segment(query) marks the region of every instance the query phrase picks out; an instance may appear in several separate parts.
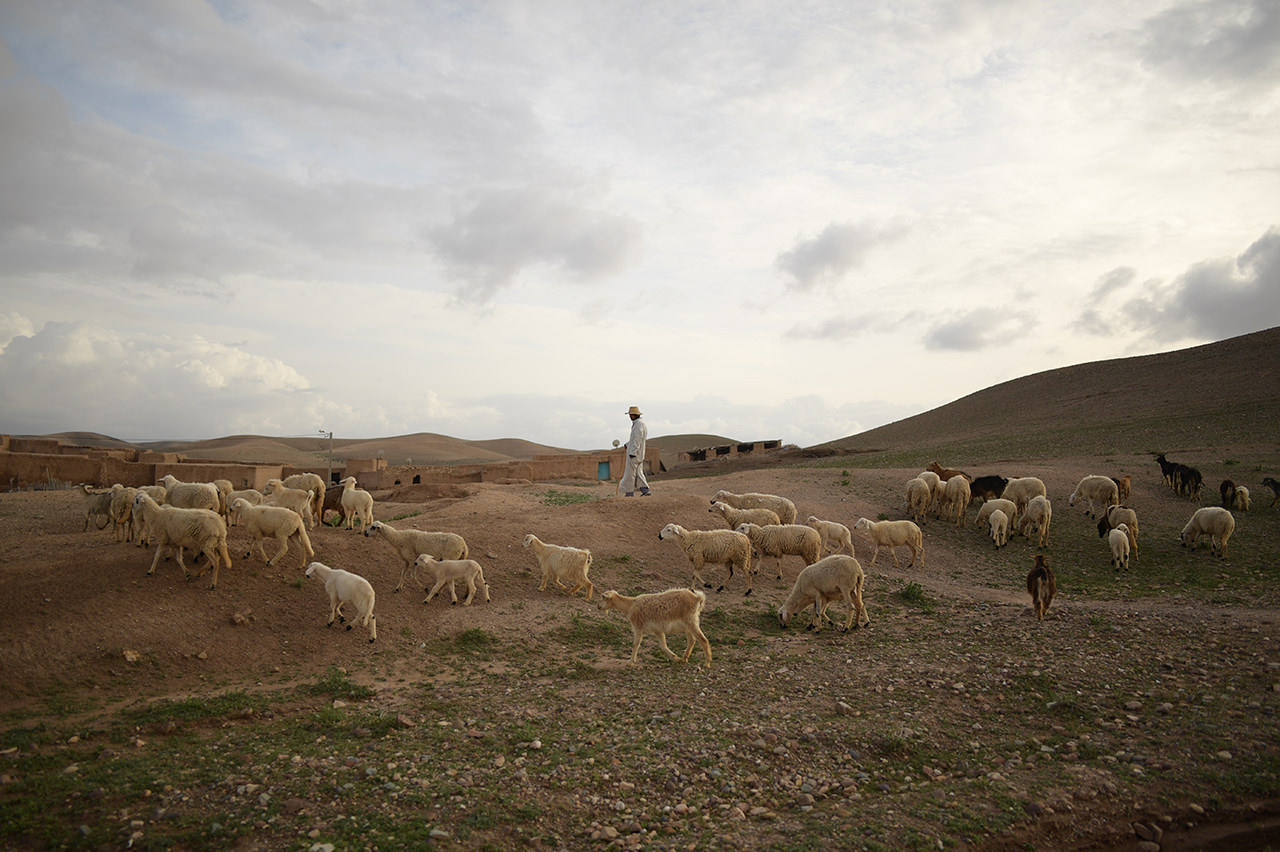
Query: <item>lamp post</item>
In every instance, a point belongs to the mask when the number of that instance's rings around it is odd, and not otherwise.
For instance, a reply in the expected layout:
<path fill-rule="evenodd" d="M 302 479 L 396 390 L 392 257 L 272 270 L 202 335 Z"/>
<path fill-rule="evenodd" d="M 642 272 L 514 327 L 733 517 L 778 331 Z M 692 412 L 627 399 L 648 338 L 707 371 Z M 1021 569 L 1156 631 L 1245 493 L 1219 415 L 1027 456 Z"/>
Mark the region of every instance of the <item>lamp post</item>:
<path fill-rule="evenodd" d="M 320 429 L 319 434 L 328 436 L 329 440 L 328 463 L 328 475 L 326 481 L 326 487 L 332 483 L 333 442 L 333 431 L 327 431 Z"/>

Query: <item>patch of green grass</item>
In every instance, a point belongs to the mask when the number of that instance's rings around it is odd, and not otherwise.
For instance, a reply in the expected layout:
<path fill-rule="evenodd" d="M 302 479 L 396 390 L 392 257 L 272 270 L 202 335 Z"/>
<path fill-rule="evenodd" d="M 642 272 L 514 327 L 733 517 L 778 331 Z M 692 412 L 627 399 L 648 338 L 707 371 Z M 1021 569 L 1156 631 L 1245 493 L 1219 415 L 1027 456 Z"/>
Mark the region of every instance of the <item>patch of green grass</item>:
<path fill-rule="evenodd" d="M 470 628 L 460 633 L 456 640 L 456 644 L 464 650 L 475 651 L 487 650 L 496 644 L 496 639 L 481 628 Z"/>
<path fill-rule="evenodd" d="M 309 686 L 303 687 L 304 692 L 314 695 L 326 695 L 336 698 L 352 700 L 359 700 L 369 698 L 376 694 L 374 689 L 356 684 L 350 680 L 345 671 L 335 666 L 330 666 L 325 676 Z"/>
<path fill-rule="evenodd" d="M 389 519 L 391 521 L 396 521 L 417 516 L 421 514 L 420 510 L 411 512 L 403 513 L 394 516 Z"/>
<path fill-rule="evenodd" d="M 544 505 L 563 506 L 593 502 L 599 498 L 595 495 L 583 492 L 562 491 L 555 489 L 540 493 L 541 501 Z"/>
<path fill-rule="evenodd" d="M 893 594 L 904 604 L 918 609 L 927 614 L 933 614 L 936 610 L 936 603 L 927 594 L 924 589 L 918 582 L 910 581 L 900 590 Z"/>
<path fill-rule="evenodd" d="M 268 700 L 263 696 L 234 691 L 218 695 L 174 701 L 164 699 L 140 710 L 126 710 L 121 715 L 126 722 L 133 725 L 161 724 L 165 722 L 194 721 L 203 719 L 253 715 L 268 708 Z"/>

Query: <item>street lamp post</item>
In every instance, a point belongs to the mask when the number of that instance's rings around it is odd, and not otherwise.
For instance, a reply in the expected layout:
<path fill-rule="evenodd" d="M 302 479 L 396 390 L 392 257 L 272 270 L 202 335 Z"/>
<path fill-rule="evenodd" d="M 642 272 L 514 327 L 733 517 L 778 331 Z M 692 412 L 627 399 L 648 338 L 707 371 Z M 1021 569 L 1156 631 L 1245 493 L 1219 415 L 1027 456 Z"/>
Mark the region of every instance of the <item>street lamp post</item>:
<path fill-rule="evenodd" d="M 333 446 L 333 431 L 326 432 L 324 429 L 319 430 L 319 434 L 327 435 L 329 439 L 328 464 L 328 475 L 326 481 L 326 487 L 332 483 Z"/>

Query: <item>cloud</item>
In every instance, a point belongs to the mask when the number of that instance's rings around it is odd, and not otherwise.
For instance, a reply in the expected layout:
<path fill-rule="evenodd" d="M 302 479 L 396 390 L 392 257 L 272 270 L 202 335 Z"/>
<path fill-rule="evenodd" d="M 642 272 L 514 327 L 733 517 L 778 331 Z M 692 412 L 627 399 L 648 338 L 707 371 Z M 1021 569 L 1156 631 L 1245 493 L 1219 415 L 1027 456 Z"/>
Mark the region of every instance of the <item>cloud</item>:
<path fill-rule="evenodd" d="M 774 263 L 775 269 L 795 280 L 788 286 L 801 291 L 811 291 L 820 284 L 837 282 L 850 271 L 863 266 L 870 251 L 905 235 L 909 229 L 902 223 L 881 224 L 872 222 L 854 223 L 830 223 L 821 233 L 810 239 L 797 239 L 792 249 L 778 254 Z"/>
<path fill-rule="evenodd" d="M 1194 81 L 1257 81 L 1268 88 L 1275 85 L 1276 69 L 1280 67 L 1280 7 L 1272 0 L 1219 0 L 1219 2 L 1192 2 L 1171 8 L 1145 22 L 1146 39 L 1142 46 L 1142 57 L 1149 64 Z"/>
<path fill-rule="evenodd" d="M 528 189 L 514 189 L 479 193 L 449 224 L 430 230 L 426 236 L 433 251 L 451 273 L 461 279 L 456 293 L 463 302 L 482 303 L 491 300 L 499 290 L 511 286 L 523 271 L 543 265 L 560 271 L 576 282 L 597 281 L 623 268 L 639 251 L 643 232 L 638 222 L 627 216 L 595 209 L 566 194 Z"/>
<path fill-rule="evenodd" d="M 1034 323 L 1034 318 L 1029 314 L 1018 312 L 1012 313 L 986 308 L 978 308 L 950 320 L 938 323 L 925 334 L 923 341 L 926 348 L 932 350 L 968 352 L 978 351 L 996 345 L 1007 346 L 1011 339 L 1025 335 Z"/>
<path fill-rule="evenodd" d="M 827 318 L 815 325 L 796 325 L 785 331 L 784 338 L 796 340 L 814 340 L 843 341 L 850 340 L 873 325 L 877 321 L 868 315 L 856 316 L 840 315 Z"/>

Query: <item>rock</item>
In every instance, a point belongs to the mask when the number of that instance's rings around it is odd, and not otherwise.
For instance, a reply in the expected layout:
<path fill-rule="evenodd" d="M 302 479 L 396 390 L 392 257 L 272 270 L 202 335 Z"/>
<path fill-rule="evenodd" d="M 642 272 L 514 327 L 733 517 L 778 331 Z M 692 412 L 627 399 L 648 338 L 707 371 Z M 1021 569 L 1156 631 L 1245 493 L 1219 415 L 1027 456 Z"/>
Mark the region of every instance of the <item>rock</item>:
<path fill-rule="evenodd" d="M 130 649 L 125 649 L 123 652 L 124 659 L 129 662 L 137 662 L 140 658 L 141 655 L 136 650 Z"/>
<path fill-rule="evenodd" d="M 1137 852 L 1161 852 L 1161 844 L 1150 841 L 1139 841 L 1136 845 Z"/>

